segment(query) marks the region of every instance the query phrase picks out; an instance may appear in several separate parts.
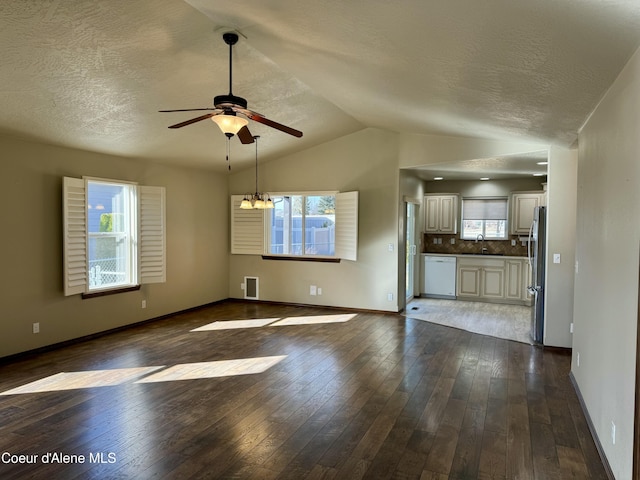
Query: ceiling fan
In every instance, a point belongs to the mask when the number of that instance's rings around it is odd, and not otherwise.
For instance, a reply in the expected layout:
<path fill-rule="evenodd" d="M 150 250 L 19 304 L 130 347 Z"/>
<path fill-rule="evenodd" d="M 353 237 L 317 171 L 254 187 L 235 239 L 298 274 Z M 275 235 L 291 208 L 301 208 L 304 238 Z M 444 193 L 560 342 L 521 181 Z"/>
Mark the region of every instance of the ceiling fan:
<path fill-rule="evenodd" d="M 238 40 L 238 34 L 234 32 L 225 32 L 222 39 L 229 47 L 229 94 L 215 96 L 213 102 L 214 108 L 181 109 L 177 110 L 159 110 L 163 113 L 168 112 L 207 111 L 213 112 L 167 127 L 173 129 L 180 128 L 210 118 L 216 123 L 229 139 L 236 134 L 243 144 L 249 144 L 254 142 L 254 137 L 247 127 L 248 122 L 246 118 L 271 127 L 297 137 L 302 137 L 302 132 L 266 118 L 262 115 L 247 108 L 247 99 L 232 94 L 232 49 Z"/>

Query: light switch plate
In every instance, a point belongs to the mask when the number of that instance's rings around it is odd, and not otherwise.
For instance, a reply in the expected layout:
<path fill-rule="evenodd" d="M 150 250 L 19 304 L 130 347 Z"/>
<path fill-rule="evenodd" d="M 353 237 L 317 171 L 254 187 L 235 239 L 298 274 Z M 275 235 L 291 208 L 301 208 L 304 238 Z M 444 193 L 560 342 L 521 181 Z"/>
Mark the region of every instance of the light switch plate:
<path fill-rule="evenodd" d="M 553 256 L 553 263 L 558 264 L 562 263 L 561 262 L 561 255 L 558 253 L 554 253 Z"/>

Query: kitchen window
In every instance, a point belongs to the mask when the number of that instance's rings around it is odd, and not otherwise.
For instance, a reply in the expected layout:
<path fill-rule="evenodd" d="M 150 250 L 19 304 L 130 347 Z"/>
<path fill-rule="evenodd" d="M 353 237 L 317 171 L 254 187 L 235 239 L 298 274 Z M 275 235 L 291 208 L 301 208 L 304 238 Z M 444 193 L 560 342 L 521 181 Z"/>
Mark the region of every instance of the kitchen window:
<path fill-rule="evenodd" d="M 165 281 L 165 191 L 163 187 L 140 186 L 134 183 L 102 179 L 65 177 L 63 181 L 64 253 L 64 283 L 65 295 L 102 293 L 135 287 L 144 283 L 157 283 Z"/>
<path fill-rule="evenodd" d="M 461 234 L 461 239 L 476 240 L 480 234 L 487 240 L 492 239 L 502 240 L 507 238 L 507 198 L 462 198 L 462 211 Z"/>

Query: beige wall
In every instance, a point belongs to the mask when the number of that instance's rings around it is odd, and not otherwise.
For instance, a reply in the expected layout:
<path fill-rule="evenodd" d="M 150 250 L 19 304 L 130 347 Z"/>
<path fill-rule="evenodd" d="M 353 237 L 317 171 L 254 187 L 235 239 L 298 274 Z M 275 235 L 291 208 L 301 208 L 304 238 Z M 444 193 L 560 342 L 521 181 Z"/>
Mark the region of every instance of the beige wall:
<path fill-rule="evenodd" d="M 542 150 L 547 150 L 547 145 L 536 144 L 520 142 L 492 140 L 475 138 L 435 135 L 399 134 L 399 168 L 407 168 L 430 164 L 457 162 L 463 160 L 481 159 Z"/>
<path fill-rule="evenodd" d="M 228 223 L 228 209 L 215 207 L 227 203 L 226 177 L 202 171 L 174 168 L 105 155 L 32 143 L 8 137 L 0 137 L 0 146 L 2 150 L 0 202 L 2 206 L 0 245 L 0 263 L 3 273 L 0 277 L 0 357 L 48 345 L 216 301 L 227 297 L 228 271 L 228 243 L 226 228 L 219 227 Z M 167 225 L 167 283 L 144 286 L 140 291 L 84 300 L 79 295 L 64 297 L 62 283 L 62 176 L 80 177 L 84 175 L 124 180 L 166 187 Z M 32 325 L 39 322 L 41 334 L 32 334 Z M 143 310 L 140 303 L 147 299 L 147 308 Z"/>
<path fill-rule="evenodd" d="M 375 129 L 366 129 L 361 131 L 275 161 L 271 161 L 260 167 L 260 190 L 269 192 L 338 191 L 359 191 L 359 234 L 357 262 L 343 261 L 339 264 L 265 260 L 255 255 L 230 255 L 229 297 L 242 299 L 243 293 L 240 287 L 244 276 L 259 276 L 259 291 L 261 300 L 394 311 L 398 310 L 397 286 L 398 258 L 397 254 L 398 230 L 398 190 L 397 135 Z M 255 172 L 251 168 L 229 176 L 229 193 L 240 194 L 253 189 Z M 310 296 L 309 291 L 310 284 L 322 288 L 322 296 Z M 393 301 L 388 300 L 388 293 L 393 294 Z M 389 244 L 393 244 L 393 253 L 388 248 Z"/>
<path fill-rule="evenodd" d="M 572 338 L 570 328 L 573 317 L 574 276 L 576 212 L 577 206 L 577 150 L 570 150 L 552 146 L 549 153 L 547 202 L 551 206 L 547 210 L 547 263 L 546 276 L 544 345 L 571 348 Z M 553 254 L 560 254 L 560 263 L 553 263 Z"/>
<path fill-rule="evenodd" d="M 573 357 L 572 370 L 585 402 L 616 479 L 632 478 L 632 461 L 636 348 L 638 313 L 638 279 L 640 230 L 640 50 L 635 53 L 583 128 L 579 137 L 577 243 L 576 258 L 579 263 L 575 281 Z M 616 423 L 617 440 L 614 446 L 611 437 L 611 421 Z"/>

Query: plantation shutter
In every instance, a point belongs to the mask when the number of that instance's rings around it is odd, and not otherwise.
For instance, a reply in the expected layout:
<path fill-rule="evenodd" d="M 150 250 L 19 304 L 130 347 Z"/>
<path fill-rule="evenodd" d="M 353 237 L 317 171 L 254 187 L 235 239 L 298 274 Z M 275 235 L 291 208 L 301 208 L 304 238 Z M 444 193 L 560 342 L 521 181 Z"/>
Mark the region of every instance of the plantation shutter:
<path fill-rule="evenodd" d="M 162 283 L 166 281 L 166 236 L 165 187 L 139 186 L 138 190 L 139 202 L 139 255 L 138 259 L 139 271 L 138 283 L 142 284 L 157 283 Z"/>
<path fill-rule="evenodd" d="M 265 236 L 265 217 L 264 210 L 256 209 L 240 209 L 239 206 L 244 197 L 243 195 L 231 195 L 231 254 L 249 254 L 260 255 L 264 254 Z"/>
<path fill-rule="evenodd" d="M 87 281 L 87 231 L 85 183 L 83 179 L 63 177 L 63 224 L 64 236 L 63 243 L 64 295 L 68 296 L 85 292 Z"/>
<path fill-rule="evenodd" d="M 356 261 L 357 259 L 358 233 L 358 191 L 340 193 L 336 194 L 335 239 L 335 246 L 336 256 L 342 259 Z"/>

